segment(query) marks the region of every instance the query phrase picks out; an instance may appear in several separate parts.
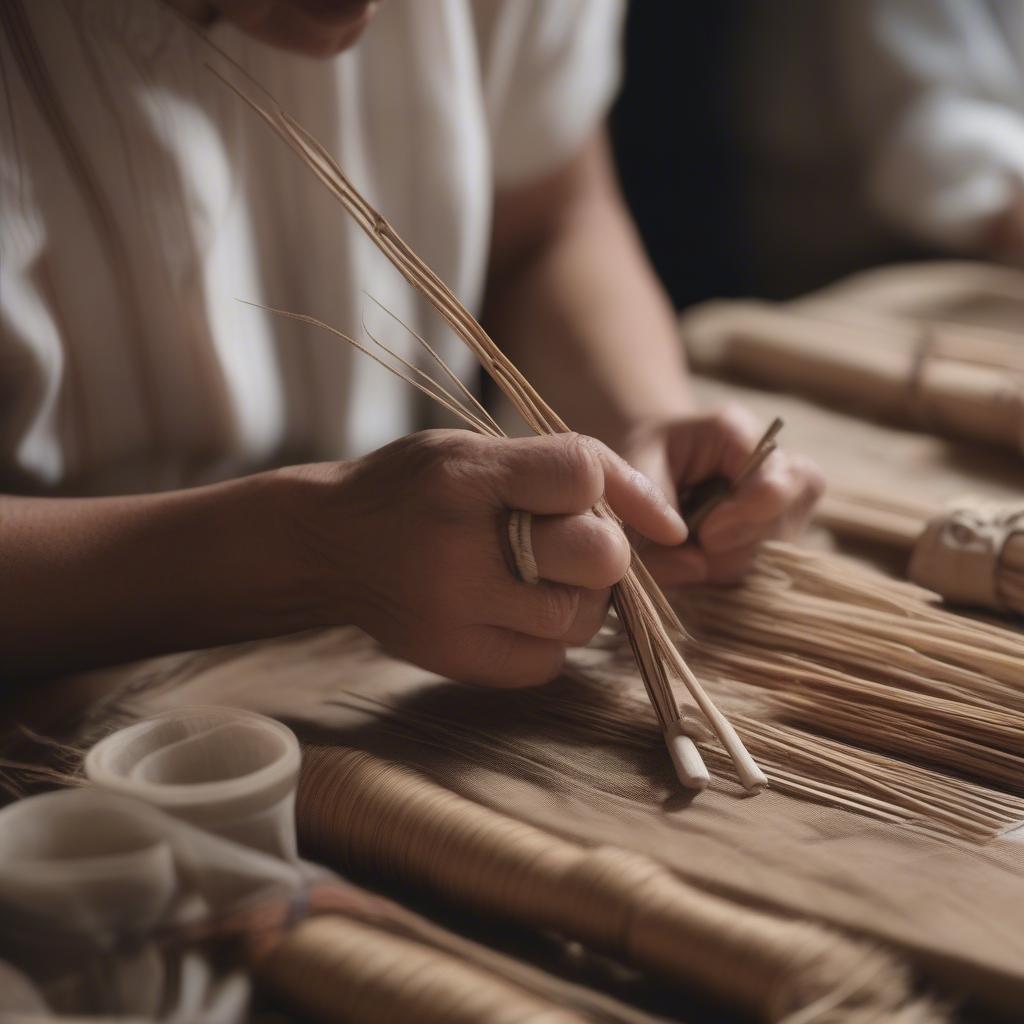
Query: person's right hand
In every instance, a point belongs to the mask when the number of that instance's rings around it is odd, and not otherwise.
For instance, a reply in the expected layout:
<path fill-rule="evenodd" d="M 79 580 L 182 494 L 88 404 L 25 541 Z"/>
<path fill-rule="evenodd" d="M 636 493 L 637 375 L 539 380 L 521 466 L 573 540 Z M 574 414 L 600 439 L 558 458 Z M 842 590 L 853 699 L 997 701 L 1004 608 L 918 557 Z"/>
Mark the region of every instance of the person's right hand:
<path fill-rule="evenodd" d="M 573 434 L 523 439 L 494 439 L 452 429 L 412 435 L 352 463 L 312 467 L 317 497 L 301 516 L 301 537 L 327 622 L 352 622 L 370 633 L 392 653 L 451 678 L 500 686 L 530 685 L 552 679 L 561 668 L 567 647 L 586 643 L 600 628 L 606 615 L 610 587 L 626 574 L 631 552 L 618 525 L 588 512 L 604 495 L 624 522 L 660 545 L 681 544 L 686 538 L 686 526 L 658 488 L 599 441 Z M 533 513 L 532 543 L 541 581 L 533 585 L 519 581 L 510 564 L 506 536 L 507 514 L 513 508 Z"/>

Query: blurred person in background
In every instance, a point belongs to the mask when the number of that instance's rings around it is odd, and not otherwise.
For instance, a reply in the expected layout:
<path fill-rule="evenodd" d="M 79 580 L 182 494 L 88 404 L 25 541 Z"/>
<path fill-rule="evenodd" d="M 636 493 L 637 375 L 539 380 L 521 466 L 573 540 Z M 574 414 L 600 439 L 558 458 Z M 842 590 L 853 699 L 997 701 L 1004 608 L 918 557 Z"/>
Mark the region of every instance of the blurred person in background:
<path fill-rule="evenodd" d="M 620 200 L 602 127 L 619 79 L 620 4 L 614 0 L 176 0 L 174 13 L 156 0 L 11 0 L 0 5 L 0 294 L 0 677 L 43 672 L 343 623 L 360 625 L 397 654 L 448 676 L 502 685 L 536 682 L 558 673 L 567 646 L 587 642 L 605 618 L 609 587 L 625 573 L 630 553 L 620 530 L 585 513 L 603 493 L 644 542 L 644 556 L 664 584 L 732 581 L 746 571 L 762 540 L 798 529 L 820 490 L 820 475 L 806 460 L 777 451 L 743 490 L 706 520 L 694 545 L 677 511 L 678 495 L 711 475 L 734 476 L 760 431 L 741 411 L 706 413 L 694 407 L 672 314 Z M 364 299 L 363 288 L 432 343 L 467 381 L 475 370 L 466 354 L 286 147 L 205 67 L 213 58 L 203 32 L 338 157 L 355 183 L 488 327 L 543 395 L 581 435 L 499 441 L 449 429 L 412 433 L 431 421 L 406 385 L 336 341 L 236 302 L 239 298 L 306 313 L 353 332 L 363 313 L 404 357 L 417 358 L 415 344 Z M 512 507 L 531 511 L 540 585 L 515 578 L 502 545 L 503 521 Z"/>
<path fill-rule="evenodd" d="M 857 269 L 896 258 L 943 255 L 1024 263 L 1024 1 L 1008 0 L 753 0 L 746 4 L 735 64 L 737 145 L 754 267 L 754 288 L 770 294 L 792 295 Z"/>

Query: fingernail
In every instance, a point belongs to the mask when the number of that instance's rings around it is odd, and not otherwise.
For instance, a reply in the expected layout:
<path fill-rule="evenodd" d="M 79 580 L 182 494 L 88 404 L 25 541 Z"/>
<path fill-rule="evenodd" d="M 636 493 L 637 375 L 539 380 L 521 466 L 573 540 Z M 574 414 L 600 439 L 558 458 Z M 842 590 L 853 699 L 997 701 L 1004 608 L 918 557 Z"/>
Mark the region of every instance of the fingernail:
<path fill-rule="evenodd" d="M 669 518 L 673 520 L 673 524 L 677 529 L 681 535 L 679 543 L 684 543 L 688 538 L 690 534 L 689 527 L 677 509 L 666 501 L 665 505 Z"/>

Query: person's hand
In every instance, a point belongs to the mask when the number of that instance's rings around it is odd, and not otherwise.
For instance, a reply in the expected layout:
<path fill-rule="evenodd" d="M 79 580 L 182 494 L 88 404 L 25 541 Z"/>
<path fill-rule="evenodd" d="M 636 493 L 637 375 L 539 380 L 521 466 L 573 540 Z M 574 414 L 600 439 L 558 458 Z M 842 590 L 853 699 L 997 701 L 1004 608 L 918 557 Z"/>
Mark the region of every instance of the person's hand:
<path fill-rule="evenodd" d="M 380 0 L 214 0 L 211 6 L 252 36 L 277 47 L 316 57 L 328 57 L 342 52 L 357 41 L 374 16 Z"/>
<path fill-rule="evenodd" d="M 561 668 L 567 646 L 586 644 L 601 626 L 606 616 L 610 587 L 624 576 L 632 556 L 621 528 L 588 512 L 603 495 L 629 527 L 661 545 L 680 544 L 686 537 L 685 525 L 658 488 L 598 441 L 572 434 L 526 439 L 494 439 L 450 429 L 412 435 L 352 463 L 306 468 L 314 477 L 316 500 L 304 502 L 300 536 L 325 622 L 354 622 L 399 656 L 451 678 L 500 686 L 526 685 L 552 679 Z M 533 585 L 519 581 L 511 564 L 506 532 L 508 512 L 514 508 L 532 513 L 532 545 L 541 581 Z"/>
<path fill-rule="evenodd" d="M 824 488 L 823 476 L 815 464 L 805 457 L 776 450 L 734 496 L 725 499 L 708 515 L 688 544 L 671 548 L 643 542 L 638 548 L 652 574 L 662 586 L 737 582 L 750 568 L 760 546 L 765 540 L 792 537 L 802 529 Z M 656 482 L 673 501 L 684 500 L 689 489 L 715 475 L 733 479 L 756 445 L 764 428 L 743 408 L 730 406 L 716 412 L 648 425 L 637 430 L 621 451 L 628 461 Z"/>

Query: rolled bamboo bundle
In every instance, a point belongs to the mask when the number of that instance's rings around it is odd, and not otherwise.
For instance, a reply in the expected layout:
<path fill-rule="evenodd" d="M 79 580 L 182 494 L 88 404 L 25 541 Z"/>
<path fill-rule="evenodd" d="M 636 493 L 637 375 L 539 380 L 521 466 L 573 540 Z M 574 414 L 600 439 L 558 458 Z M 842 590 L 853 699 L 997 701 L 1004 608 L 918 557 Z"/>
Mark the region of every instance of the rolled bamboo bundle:
<path fill-rule="evenodd" d="M 814 318 L 786 308 L 750 301 L 708 304 L 684 316 L 680 327 L 693 365 L 704 372 L 736 374 L 762 385 L 799 393 L 862 413 L 935 431 L 1024 450 L 1024 350 L 1019 336 L 1004 332 L 939 324 L 918 325 L 895 321 L 884 331 L 860 325 Z"/>
<path fill-rule="evenodd" d="M 325 1024 L 332 1024 L 341 1017 L 351 1024 L 402 1024 L 411 1020 L 424 1024 L 580 1024 L 588 1018 L 536 996 L 476 966 L 431 947 L 350 918 L 334 915 L 315 915 L 287 928 L 252 964 L 257 978 L 294 1008 Z M 260 945 L 269 945 L 264 935 Z"/>
<path fill-rule="evenodd" d="M 622 958 L 669 981 L 697 987 L 766 1021 L 880 1021 L 923 1022 L 943 1019 L 940 1011 L 912 996 L 907 971 L 887 954 L 814 923 L 772 916 L 697 890 L 646 857 L 609 847 L 588 849 L 470 802 L 420 776 L 360 751 L 335 747 L 307 746 L 296 805 L 301 844 L 343 866 L 356 866 L 413 884 L 472 909 L 561 934 Z"/>
<path fill-rule="evenodd" d="M 910 579 L 952 603 L 1024 614 L 1024 505 L 1006 505 L 963 499 L 942 510 L 868 494 L 837 491 L 827 494 L 814 516 L 817 522 L 839 534 L 885 544 L 910 552 L 907 572 Z"/>

